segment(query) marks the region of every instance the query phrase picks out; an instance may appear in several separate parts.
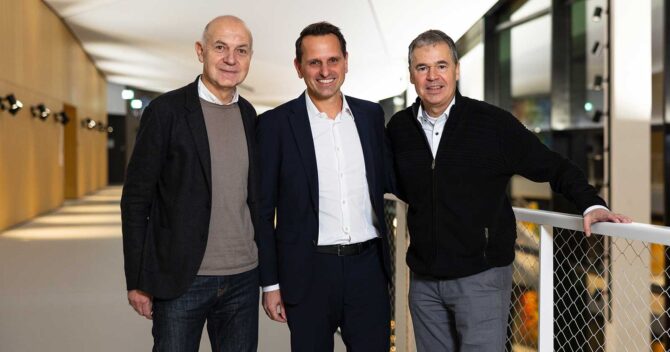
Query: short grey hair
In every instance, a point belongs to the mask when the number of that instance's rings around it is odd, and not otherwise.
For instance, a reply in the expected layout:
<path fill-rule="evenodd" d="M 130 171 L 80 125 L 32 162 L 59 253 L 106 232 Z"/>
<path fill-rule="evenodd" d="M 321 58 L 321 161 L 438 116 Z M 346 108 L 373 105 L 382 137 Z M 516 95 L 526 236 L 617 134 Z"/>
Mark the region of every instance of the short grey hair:
<path fill-rule="evenodd" d="M 412 63 L 412 54 L 414 50 L 420 47 L 442 43 L 447 44 L 450 50 L 451 54 L 454 64 L 458 64 L 458 55 L 455 43 L 452 38 L 445 33 L 439 30 L 430 29 L 420 34 L 410 43 L 408 53 L 408 63 L 410 67 Z"/>

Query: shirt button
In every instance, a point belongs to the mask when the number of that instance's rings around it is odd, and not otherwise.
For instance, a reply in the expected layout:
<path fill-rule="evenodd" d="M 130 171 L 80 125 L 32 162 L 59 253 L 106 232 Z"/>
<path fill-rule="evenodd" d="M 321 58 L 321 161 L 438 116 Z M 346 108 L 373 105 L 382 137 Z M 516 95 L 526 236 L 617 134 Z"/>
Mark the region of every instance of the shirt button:
<path fill-rule="evenodd" d="M 343 229 L 345 233 L 349 233 L 349 229 L 350 231 L 349 227 L 345 226 Z"/>
<path fill-rule="evenodd" d="M 435 135 L 439 135 L 439 132 L 436 132 Z"/>

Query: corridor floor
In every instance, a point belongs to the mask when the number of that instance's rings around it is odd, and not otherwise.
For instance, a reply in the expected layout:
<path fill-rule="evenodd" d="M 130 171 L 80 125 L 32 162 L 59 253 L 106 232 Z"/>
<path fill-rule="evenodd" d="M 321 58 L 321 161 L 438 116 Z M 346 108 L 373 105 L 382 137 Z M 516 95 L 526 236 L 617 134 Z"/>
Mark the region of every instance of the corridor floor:
<path fill-rule="evenodd" d="M 21 225 L 0 233 L 0 352 L 24 352 L 41 351 L 62 352 L 85 351 L 151 351 L 151 321 L 138 316 L 127 303 L 124 279 L 119 201 L 121 193 L 121 187 L 109 187 L 79 200 L 66 202 L 63 207 Z M 289 351 L 289 335 L 287 325 L 271 322 L 260 309 L 259 351 Z M 211 351 L 205 332 L 201 345 L 201 351 Z M 344 351 L 340 338 L 336 338 L 336 351 Z"/>

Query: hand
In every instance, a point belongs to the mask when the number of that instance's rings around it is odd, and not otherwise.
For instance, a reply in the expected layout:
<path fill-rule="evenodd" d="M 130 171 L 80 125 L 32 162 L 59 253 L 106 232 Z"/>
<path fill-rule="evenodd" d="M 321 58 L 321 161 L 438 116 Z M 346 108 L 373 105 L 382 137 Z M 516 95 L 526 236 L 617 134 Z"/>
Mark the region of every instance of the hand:
<path fill-rule="evenodd" d="M 151 320 L 153 312 L 152 309 L 152 301 L 153 297 L 147 293 L 139 290 L 129 290 L 128 293 L 128 299 L 129 303 L 138 314 L 147 318 Z"/>
<path fill-rule="evenodd" d="M 264 310 L 270 319 L 274 320 L 279 322 L 286 323 L 287 319 L 284 305 L 281 298 L 280 290 L 274 290 L 276 291 L 263 292 L 263 306 Z"/>
<path fill-rule="evenodd" d="M 584 232 L 588 238 L 591 234 L 591 224 L 599 222 L 628 223 L 632 221 L 627 215 L 613 213 L 606 209 L 601 208 L 597 208 L 584 215 L 583 222 Z"/>

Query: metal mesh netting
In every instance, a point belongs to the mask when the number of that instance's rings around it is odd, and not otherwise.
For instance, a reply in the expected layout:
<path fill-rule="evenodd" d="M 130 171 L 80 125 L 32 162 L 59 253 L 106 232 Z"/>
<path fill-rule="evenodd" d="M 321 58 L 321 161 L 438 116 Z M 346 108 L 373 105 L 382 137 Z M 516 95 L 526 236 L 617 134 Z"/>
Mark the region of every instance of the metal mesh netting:
<path fill-rule="evenodd" d="M 386 226 L 389 234 L 388 239 L 390 252 L 391 268 L 391 279 L 392 281 L 389 289 L 391 313 L 391 350 L 394 350 L 395 334 L 395 302 L 396 292 L 394 279 L 395 277 L 395 261 L 396 243 L 395 239 L 396 215 L 396 201 L 390 200 L 384 200 L 384 214 Z"/>
<path fill-rule="evenodd" d="M 664 246 L 655 244 L 619 239 L 613 242 L 609 237 L 597 235 L 588 238 L 581 232 L 554 227 L 554 351 L 606 351 L 632 340 L 650 341 L 650 346 L 620 349 L 626 351 L 665 351 L 670 337 L 665 327 L 670 314 L 666 308 L 667 295 L 665 262 L 668 258 Z M 539 225 L 519 222 L 514 269 L 514 284 L 506 350 L 519 352 L 538 351 L 538 329 L 539 229 Z M 634 312 L 648 324 L 610 334 L 607 340 L 605 325 L 612 323 L 621 323 L 620 319 L 633 319 L 628 314 L 612 314 L 612 307 L 625 307 L 629 306 L 647 307 L 644 311 Z M 612 276 L 611 266 L 613 262 L 644 268 L 644 274 Z M 643 290 L 644 294 L 623 289 L 613 294 L 613 288 L 618 284 Z"/>

